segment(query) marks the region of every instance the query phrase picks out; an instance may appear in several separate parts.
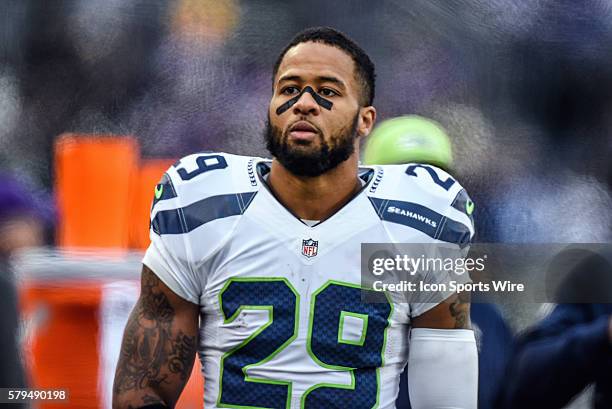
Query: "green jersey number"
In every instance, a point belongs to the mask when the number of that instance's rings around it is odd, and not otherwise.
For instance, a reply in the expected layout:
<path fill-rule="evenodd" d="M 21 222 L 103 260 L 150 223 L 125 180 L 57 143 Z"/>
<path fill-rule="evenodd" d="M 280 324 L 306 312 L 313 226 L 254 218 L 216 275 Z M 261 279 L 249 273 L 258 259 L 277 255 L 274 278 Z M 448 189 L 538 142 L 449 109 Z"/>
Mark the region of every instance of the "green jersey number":
<path fill-rule="evenodd" d="M 327 383 L 315 384 L 302 395 L 301 406 L 306 409 L 323 408 L 344 408 L 361 409 L 377 407 L 379 398 L 379 377 L 378 370 L 383 364 L 383 355 L 389 318 L 392 312 L 392 305 L 383 293 L 374 293 L 375 297 L 381 296 L 381 303 L 363 303 L 361 291 L 369 291 L 352 284 L 335 281 L 329 281 L 313 294 L 310 309 L 307 349 L 312 359 L 324 368 L 349 372 L 351 377 L 351 384 L 347 386 Z M 221 360 L 220 389 L 217 403 L 218 407 L 237 408 L 265 408 L 284 409 L 290 407 L 292 387 L 291 381 L 252 378 L 248 374 L 248 369 L 269 361 L 292 342 L 297 337 L 299 314 L 299 295 L 286 278 L 268 278 L 246 279 L 237 278 L 228 281 L 219 295 L 225 324 L 234 321 L 243 310 L 268 310 L 268 322 L 237 346 L 222 356 Z M 350 337 L 343 333 L 346 320 L 362 324 L 360 337 Z"/>

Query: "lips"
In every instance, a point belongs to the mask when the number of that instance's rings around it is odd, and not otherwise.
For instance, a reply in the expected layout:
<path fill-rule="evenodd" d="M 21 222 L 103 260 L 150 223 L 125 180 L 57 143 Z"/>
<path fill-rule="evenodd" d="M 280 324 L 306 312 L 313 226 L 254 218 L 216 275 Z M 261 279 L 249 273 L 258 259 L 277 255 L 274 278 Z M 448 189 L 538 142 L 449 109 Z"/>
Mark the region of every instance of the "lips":
<path fill-rule="evenodd" d="M 314 142 L 319 134 L 319 130 L 313 125 L 306 121 L 301 120 L 297 122 L 290 126 L 289 131 L 289 139 L 294 141 L 295 143 L 303 145 L 308 145 Z"/>
<path fill-rule="evenodd" d="M 291 132 L 307 132 L 318 133 L 318 131 L 316 127 L 305 121 L 298 121 L 298 122 L 292 125 L 289 130 Z"/>

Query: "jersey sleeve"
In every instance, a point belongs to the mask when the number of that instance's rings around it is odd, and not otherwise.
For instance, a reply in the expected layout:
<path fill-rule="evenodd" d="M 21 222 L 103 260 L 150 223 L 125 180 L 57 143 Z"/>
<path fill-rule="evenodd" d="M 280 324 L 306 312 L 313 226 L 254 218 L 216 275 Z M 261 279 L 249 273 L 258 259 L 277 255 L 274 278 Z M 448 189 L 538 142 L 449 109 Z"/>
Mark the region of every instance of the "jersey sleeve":
<path fill-rule="evenodd" d="M 467 254 L 475 232 L 473 220 L 474 204 L 466 191 L 454 177 L 436 166 L 417 164 L 384 166 L 384 175 L 378 192 L 370 197 L 384 225 L 391 242 L 398 243 L 410 243 L 414 245 L 414 257 L 422 257 L 429 260 L 463 260 Z M 412 295 L 409 301 L 410 307 L 410 316 L 415 317 L 421 315 L 455 293 L 452 287 L 451 281 L 460 284 L 470 282 L 469 274 L 465 272 L 428 269 L 417 273 L 415 282 L 440 289 L 440 291 L 419 291 Z"/>
<path fill-rule="evenodd" d="M 413 172 L 422 174 L 416 176 L 426 180 L 430 178 L 434 182 L 428 184 L 432 197 L 433 209 L 442 216 L 437 231 L 437 242 L 427 247 L 427 256 L 434 259 L 462 261 L 466 258 L 471 243 L 475 233 L 473 217 L 474 205 L 467 192 L 456 179 L 441 169 L 431 166 L 425 168 L 412 167 Z M 456 293 L 451 283 L 462 284 L 472 282 L 468 271 L 457 268 L 453 271 L 429 271 L 422 277 L 422 281 L 427 284 L 434 283 L 444 285 L 439 292 L 431 291 L 420 294 L 420 299 L 416 302 L 411 303 L 410 308 L 412 318 L 421 315 Z M 406 172 L 410 175 L 410 165 Z"/>
<path fill-rule="evenodd" d="M 160 182 L 155 188 L 155 196 L 151 207 L 150 228 L 150 238 L 151 242 L 144 256 L 143 263 L 148 267 L 174 292 L 182 298 L 194 304 L 198 304 L 201 291 L 200 281 L 193 269 L 191 251 L 186 232 L 184 216 L 182 212 L 181 199 L 178 194 L 172 176 L 173 171 L 172 167 L 163 176 Z"/>
<path fill-rule="evenodd" d="M 255 195 L 258 188 L 253 165 L 258 158 L 247 157 L 219 152 L 201 152 L 184 157 L 168 169 L 155 189 L 155 197 L 151 208 L 150 229 L 151 244 L 145 255 L 143 262 L 155 272 L 163 282 L 179 296 L 197 305 L 201 297 L 205 292 L 209 271 L 206 270 L 206 263 L 231 236 L 242 215 Z"/>

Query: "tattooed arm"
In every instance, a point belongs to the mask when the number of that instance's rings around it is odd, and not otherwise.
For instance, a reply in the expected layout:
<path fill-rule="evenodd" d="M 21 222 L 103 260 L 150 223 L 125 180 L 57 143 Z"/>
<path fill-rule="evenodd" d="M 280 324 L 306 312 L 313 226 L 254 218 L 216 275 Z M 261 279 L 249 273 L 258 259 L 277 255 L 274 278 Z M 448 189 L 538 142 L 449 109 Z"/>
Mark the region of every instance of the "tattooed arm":
<path fill-rule="evenodd" d="M 173 408 L 189 377 L 194 361 L 197 348 L 197 337 L 199 307 L 179 297 L 173 292 L 147 267 L 143 266 L 141 281 L 141 294 L 128 320 L 123 337 L 119 361 L 116 370 L 113 391 L 113 409 L 136 408 L 145 405 L 160 403 Z"/>
<path fill-rule="evenodd" d="M 470 314 L 470 301 L 471 297 L 469 292 L 461 292 L 463 293 L 453 295 L 440 304 L 412 320 L 412 328 L 425 328 L 448 329 L 471 329 Z"/>

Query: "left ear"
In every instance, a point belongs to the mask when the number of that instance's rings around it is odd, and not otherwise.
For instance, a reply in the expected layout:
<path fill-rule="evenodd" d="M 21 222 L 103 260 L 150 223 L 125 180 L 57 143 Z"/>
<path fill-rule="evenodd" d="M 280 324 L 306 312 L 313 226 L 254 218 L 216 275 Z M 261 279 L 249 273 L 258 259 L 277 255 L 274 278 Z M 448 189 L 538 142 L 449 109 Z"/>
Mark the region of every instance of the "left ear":
<path fill-rule="evenodd" d="M 368 136 L 372 129 L 376 120 L 376 109 L 372 106 L 369 106 L 360 108 L 359 115 L 357 130 L 359 136 L 364 137 Z"/>

